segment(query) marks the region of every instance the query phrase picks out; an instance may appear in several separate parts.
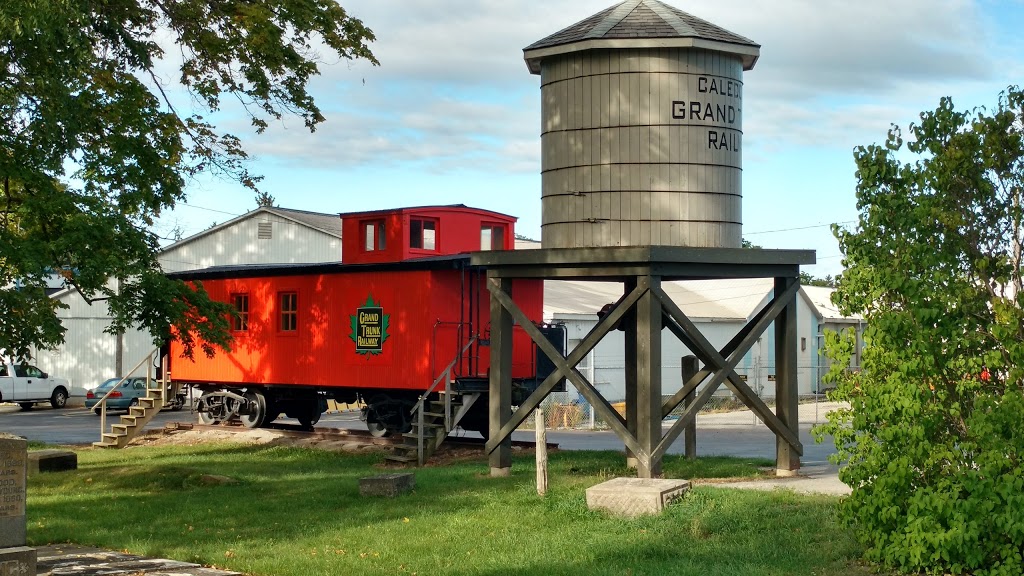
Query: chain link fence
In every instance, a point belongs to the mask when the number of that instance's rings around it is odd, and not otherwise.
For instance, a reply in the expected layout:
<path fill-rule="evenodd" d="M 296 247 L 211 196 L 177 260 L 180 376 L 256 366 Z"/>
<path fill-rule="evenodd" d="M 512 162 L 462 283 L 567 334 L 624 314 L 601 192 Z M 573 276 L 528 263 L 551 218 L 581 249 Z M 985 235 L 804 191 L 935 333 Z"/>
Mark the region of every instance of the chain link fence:
<path fill-rule="evenodd" d="M 596 413 L 592 407 L 570 382 L 566 384 L 566 392 L 553 392 L 542 404 L 549 429 L 601 430 L 609 427 Z M 821 381 L 828 372 L 828 366 L 797 366 L 799 397 L 803 414 L 810 413 L 814 424 L 824 423 L 827 411 L 831 406 L 825 393 L 834 386 Z M 623 416 L 625 411 L 624 367 L 605 366 L 600 368 L 592 368 L 582 362 L 578 369 L 612 405 Z M 698 413 L 698 417 L 713 414 L 731 414 L 741 417 L 745 411 L 750 417 L 748 421 L 742 418 L 730 418 L 730 423 L 749 422 L 750 427 L 764 425 L 726 385 L 722 384 Z M 775 371 L 773 364 L 745 369 L 736 369 L 737 373 L 763 402 L 771 408 L 775 407 L 776 387 Z M 666 401 L 681 387 L 681 376 L 677 376 L 674 382 L 663 377 L 663 393 Z M 666 419 L 676 419 L 685 409 L 681 403 Z"/>

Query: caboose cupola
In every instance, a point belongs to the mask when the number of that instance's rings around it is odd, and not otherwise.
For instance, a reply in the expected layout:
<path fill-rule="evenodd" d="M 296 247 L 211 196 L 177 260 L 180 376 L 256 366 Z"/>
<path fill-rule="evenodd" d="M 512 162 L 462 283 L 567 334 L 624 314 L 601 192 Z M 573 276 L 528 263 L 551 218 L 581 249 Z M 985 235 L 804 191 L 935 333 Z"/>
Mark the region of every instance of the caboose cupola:
<path fill-rule="evenodd" d="M 341 214 L 342 224 L 342 261 L 348 264 L 397 262 L 427 257 L 452 255 L 484 250 L 506 250 L 514 248 L 514 226 L 517 218 L 505 214 L 472 208 L 462 205 L 447 206 L 428 206 Z"/>

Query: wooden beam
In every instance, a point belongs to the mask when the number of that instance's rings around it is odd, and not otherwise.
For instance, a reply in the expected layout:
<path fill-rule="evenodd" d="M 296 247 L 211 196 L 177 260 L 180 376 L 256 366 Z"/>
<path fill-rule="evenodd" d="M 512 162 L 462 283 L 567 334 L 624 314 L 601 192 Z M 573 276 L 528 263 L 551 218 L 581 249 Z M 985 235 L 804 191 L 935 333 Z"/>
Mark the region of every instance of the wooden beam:
<path fill-rule="evenodd" d="M 662 384 L 661 380 L 662 348 L 661 335 L 663 326 L 661 301 L 657 295 L 661 290 L 661 279 L 657 277 L 647 277 L 650 288 L 639 301 L 636 307 L 636 358 L 626 358 L 627 365 L 633 361 L 637 367 L 636 406 L 636 437 L 642 452 L 637 454 L 638 459 L 637 474 L 639 478 L 653 478 L 660 477 L 662 472 L 661 457 L 655 454 L 655 449 L 662 437 L 662 417 L 661 413 L 662 401 Z"/>
<path fill-rule="evenodd" d="M 504 425 L 497 432 L 492 429 L 485 450 L 489 453 L 493 450 L 513 432 L 546 397 L 562 377 L 569 379 L 579 388 L 586 379 L 575 368 L 596 346 L 607 333 L 613 329 L 647 289 L 646 285 L 636 287 L 632 292 L 624 295 L 608 314 L 597 323 L 571 353 L 564 358 L 518 307 L 507 293 L 498 285 L 498 281 L 489 279 L 488 287 L 492 296 L 492 301 L 497 300 L 512 316 L 554 364 L 555 369 L 545 380 L 538 389 L 531 394 Z M 581 390 L 594 409 L 600 412 L 614 429 L 616 423 L 624 429 L 626 425 L 614 410 L 598 393 L 596 399 L 592 400 Z M 606 407 L 606 411 L 600 410 L 601 403 Z"/>
<path fill-rule="evenodd" d="M 637 414 L 638 410 L 637 401 L 638 380 L 637 345 L 637 316 L 635 308 L 631 308 L 620 325 L 624 328 L 624 383 L 625 405 L 625 420 L 627 428 L 632 436 L 637 438 Z M 637 469 L 639 462 L 638 455 L 631 450 L 626 448 L 626 464 L 628 468 Z M 624 293 L 629 293 L 636 288 L 637 282 L 635 277 L 627 279 L 624 283 Z"/>
<path fill-rule="evenodd" d="M 652 290 L 662 301 L 663 306 L 673 321 L 677 322 L 680 327 L 696 346 L 693 351 L 716 371 L 711 380 L 697 397 L 695 404 L 694 415 L 703 406 L 722 382 L 728 379 L 739 396 L 762 420 L 777 436 L 785 439 L 798 453 L 802 453 L 802 445 L 799 440 L 798 434 L 794 434 L 749 388 L 735 372 L 735 366 L 761 335 L 784 308 L 786 299 L 792 300 L 797 291 L 798 288 L 777 293 L 767 310 L 741 340 L 727 361 L 710 343 L 674 302 L 658 287 Z M 683 430 L 683 417 L 667 433 L 659 446 L 662 454 Z M 689 408 L 684 414 L 690 413 Z M 711 393 L 706 393 L 710 387 Z"/>
<path fill-rule="evenodd" d="M 790 298 L 787 302 L 784 312 L 775 319 L 776 401 L 776 408 L 778 417 L 782 424 L 795 435 L 799 436 L 799 418 L 797 356 L 798 336 L 795 298 Z M 799 469 L 802 450 L 791 442 L 783 441 L 782 437 L 777 437 L 777 469 L 781 471 L 793 472 Z M 785 294 L 799 289 L 799 278 L 775 278 L 775 295 Z"/>
<path fill-rule="evenodd" d="M 696 434 L 696 417 L 692 422 L 685 427 L 684 434 L 684 453 L 686 458 L 695 460 L 697 452 L 696 447 L 697 443 Z M 681 373 L 683 382 L 689 382 L 699 371 L 699 362 L 696 356 L 689 355 L 681 358 Z M 694 403 L 696 399 L 695 390 L 692 390 L 684 396 L 685 407 L 688 407 Z"/>
<path fill-rule="evenodd" d="M 511 415 L 512 376 L 511 372 L 513 331 L 512 316 L 496 295 L 511 292 L 512 280 L 488 278 L 489 288 L 493 287 L 490 300 L 491 334 L 490 351 L 489 406 L 489 433 L 494 436 L 504 427 Z M 511 471 L 511 438 L 507 437 L 496 443 L 489 451 L 489 463 L 492 476 L 509 476 Z"/>

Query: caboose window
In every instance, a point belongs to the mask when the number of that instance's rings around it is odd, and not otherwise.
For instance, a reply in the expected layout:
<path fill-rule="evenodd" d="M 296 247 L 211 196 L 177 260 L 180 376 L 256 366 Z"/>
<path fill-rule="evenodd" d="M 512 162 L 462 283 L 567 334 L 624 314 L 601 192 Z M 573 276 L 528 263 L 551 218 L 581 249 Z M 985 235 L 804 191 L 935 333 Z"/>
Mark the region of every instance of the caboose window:
<path fill-rule="evenodd" d="M 247 294 L 232 294 L 232 302 L 235 309 L 235 313 L 231 319 L 233 331 L 248 331 L 249 305 L 249 299 Z"/>
<path fill-rule="evenodd" d="M 279 294 L 280 308 L 280 330 L 283 332 L 293 332 L 297 330 L 297 294 L 293 292 L 288 292 Z"/>
<path fill-rule="evenodd" d="M 436 231 L 437 225 L 434 220 L 412 219 L 410 223 L 410 248 L 429 250 L 436 250 Z"/>
<path fill-rule="evenodd" d="M 371 221 L 363 223 L 364 233 L 364 251 L 375 251 L 384 250 L 386 246 L 385 233 L 385 225 L 383 220 Z"/>
<path fill-rule="evenodd" d="M 494 225 L 484 224 L 481 229 L 481 250 L 485 251 L 492 250 L 503 250 L 505 246 L 504 241 L 504 226 L 500 225 Z"/>

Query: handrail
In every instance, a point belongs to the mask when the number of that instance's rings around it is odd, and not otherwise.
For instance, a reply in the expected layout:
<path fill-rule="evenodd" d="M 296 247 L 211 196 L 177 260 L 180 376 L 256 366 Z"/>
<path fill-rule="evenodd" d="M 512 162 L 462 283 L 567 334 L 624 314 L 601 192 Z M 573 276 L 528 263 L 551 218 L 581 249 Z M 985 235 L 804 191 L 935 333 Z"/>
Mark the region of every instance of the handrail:
<path fill-rule="evenodd" d="M 147 382 L 147 395 L 150 384 L 150 369 L 154 355 L 159 352 L 159 348 L 156 348 L 140 361 L 124 376 L 108 390 L 108 391 L 96 404 L 93 408 L 94 411 L 97 407 L 101 410 L 100 417 L 100 425 L 101 433 L 100 440 L 102 441 L 104 432 L 106 431 L 106 415 L 107 407 L 106 402 L 109 397 L 123 382 L 129 378 L 141 367 L 143 363 L 149 361 L 146 374 Z"/>
<path fill-rule="evenodd" d="M 418 462 L 421 467 L 424 463 L 424 407 L 426 398 L 433 393 L 441 382 L 445 381 L 445 408 L 444 413 L 446 434 L 451 428 L 451 409 L 450 376 L 451 372 L 464 355 L 477 341 L 475 334 L 429 387 L 419 398 L 412 411 L 417 415 L 418 428 L 417 437 L 417 448 Z"/>

